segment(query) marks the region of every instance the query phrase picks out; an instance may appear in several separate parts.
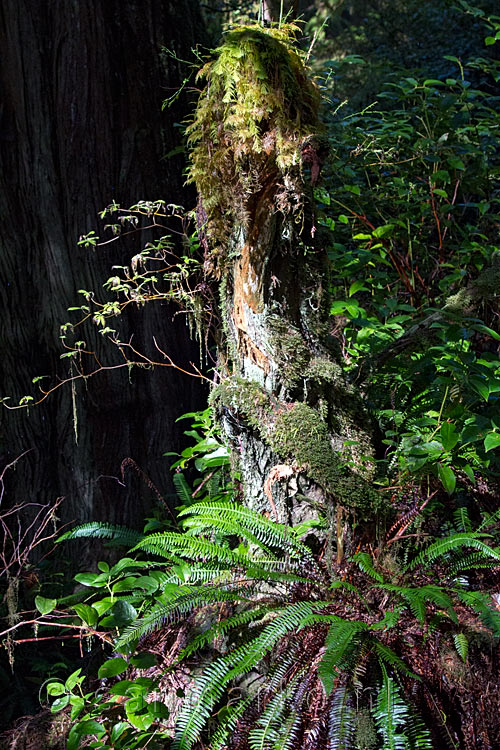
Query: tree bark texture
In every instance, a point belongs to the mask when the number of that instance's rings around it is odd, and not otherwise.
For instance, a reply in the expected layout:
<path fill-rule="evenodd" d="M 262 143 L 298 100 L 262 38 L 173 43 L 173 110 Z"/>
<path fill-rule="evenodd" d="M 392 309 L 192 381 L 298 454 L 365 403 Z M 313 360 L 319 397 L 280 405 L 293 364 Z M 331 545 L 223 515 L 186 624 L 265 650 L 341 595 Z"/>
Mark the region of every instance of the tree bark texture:
<path fill-rule="evenodd" d="M 32 391 L 31 378 L 40 375 L 68 376 L 67 360 L 60 360 L 59 326 L 70 318 L 67 307 L 84 303 L 78 288 L 97 290 L 112 273 L 111 265 L 126 263 L 143 245 L 138 237 L 129 246 L 115 242 L 94 252 L 77 246 L 78 236 L 96 227 L 97 212 L 114 200 L 124 206 L 143 199 L 183 202 L 183 157 L 163 158 L 179 141 L 177 122 L 184 118 L 190 102 L 180 103 L 162 113 L 161 102 L 180 86 L 185 71 L 177 60 L 161 52 L 164 46 L 185 59 L 194 41 L 204 38 L 198 4 L 187 0 L 109 0 L 105 2 L 62 0 L 4 0 L 0 9 L 1 82 L 2 94 L 0 149 L 1 283 L 3 291 L 0 299 L 2 396 L 12 396 L 11 404 Z M 126 475 L 124 487 L 118 481 L 122 459 L 131 456 L 163 492 L 168 486 L 168 461 L 161 453 L 179 448 L 179 432 L 174 420 L 200 400 L 198 383 L 168 368 L 153 372 L 120 370 L 98 375 L 93 379 L 60 389 L 43 404 L 28 411 L 2 411 L 1 468 L 24 451 L 30 451 L 6 477 L 8 502 L 45 502 L 64 494 L 63 520 L 98 518 L 125 524 L 139 524 L 155 498 L 150 488 Z M 186 327 L 166 305 L 127 312 L 121 333 L 125 341 L 133 334 L 137 349 L 151 350 L 152 338 L 181 365 L 195 357 Z M 74 415 L 79 424 L 77 444 L 74 433 Z M 98 355 L 107 360 L 102 346 Z"/>

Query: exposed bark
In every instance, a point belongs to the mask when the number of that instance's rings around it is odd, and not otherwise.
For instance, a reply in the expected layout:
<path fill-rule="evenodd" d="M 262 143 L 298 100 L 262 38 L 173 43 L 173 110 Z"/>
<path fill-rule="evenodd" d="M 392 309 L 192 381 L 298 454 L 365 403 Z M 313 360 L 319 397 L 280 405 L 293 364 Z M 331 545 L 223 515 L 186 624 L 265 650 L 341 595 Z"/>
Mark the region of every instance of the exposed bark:
<path fill-rule="evenodd" d="M 12 396 L 12 402 L 32 391 L 31 378 L 40 375 L 68 375 L 67 360 L 60 361 L 59 325 L 69 319 L 66 307 L 80 303 L 79 288 L 99 290 L 114 264 L 126 263 L 137 247 L 112 244 L 93 253 L 76 246 L 78 236 L 96 226 L 97 212 L 114 199 L 124 206 L 143 198 L 182 202 L 182 158 L 162 159 L 179 141 L 175 123 L 183 118 L 188 101 L 162 113 L 161 102 L 182 83 L 184 71 L 175 59 L 161 55 L 162 44 L 185 58 L 193 42 L 202 38 L 198 5 L 190 0 L 138 2 L 134 0 L 98 2 L 4 0 L 0 10 L 1 81 L 0 198 L 2 257 L 0 276 L 4 292 L 1 298 L 2 396 Z M 65 495 L 64 519 L 101 518 L 127 524 L 140 523 L 155 498 L 149 489 L 136 480 L 125 488 L 118 483 L 121 460 L 130 455 L 162 490 L 168 489 L 168 459 L 161 458 L 164 450 L 175 450 L 180 436 L 174 419 L 198 401 L 199 384 L 169 370 L 133 371 L 129 380 L 125 369 L 76 384 L 75 399 L 80 439 L 75 443 L 71 387 L 61 389 L 39 408 L 15 412 L 2 410 L 1 465 L 27 449 L 31 452 L 6 479 L 9 502 L 40 501 Z M 172 320 L 173 309 L 152 308 L 127 313 L 122 334 L 126 341 L 133 332 L 135 345 L 147 349 L 155 332 L 160 346 L 181 363 L 194 357 L 184 323 Z"/>

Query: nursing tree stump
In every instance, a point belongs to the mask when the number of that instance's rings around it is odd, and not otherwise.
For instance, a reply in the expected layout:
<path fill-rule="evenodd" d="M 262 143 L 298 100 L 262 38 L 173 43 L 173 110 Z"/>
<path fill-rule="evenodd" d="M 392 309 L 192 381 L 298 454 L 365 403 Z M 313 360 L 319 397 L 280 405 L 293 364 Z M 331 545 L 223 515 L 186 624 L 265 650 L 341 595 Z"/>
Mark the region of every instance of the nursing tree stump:
<path fill-rule="evenodd" d="M 222 329 L 218 342 L 218 381 L 211 395 L 242 479 L 245 504 L 282 522 L 295 523 L 317 517 L 319 511 L 326 512 L 336 530 L 338 562 L 343 556 L 347 528 L 354 518 L 368 520 L 380 509 L 380 497 L 371 487 L 372 425 L 354 388 L 345 381 L 337 349 L 328 329 L 328 261 L 320 230 L 315 226 L 312 194 L 326 149 L 318 114 L 322 96 L 294 42 L 295 26 L 267 28 L 243 27 L 228 34 L 216 57 L 199 72 L 207 81 L 188 132 L 191 154 L 190 176 L 199 191 L 198 219 L 205 251 L 205 271 L 218 283 Z"/>

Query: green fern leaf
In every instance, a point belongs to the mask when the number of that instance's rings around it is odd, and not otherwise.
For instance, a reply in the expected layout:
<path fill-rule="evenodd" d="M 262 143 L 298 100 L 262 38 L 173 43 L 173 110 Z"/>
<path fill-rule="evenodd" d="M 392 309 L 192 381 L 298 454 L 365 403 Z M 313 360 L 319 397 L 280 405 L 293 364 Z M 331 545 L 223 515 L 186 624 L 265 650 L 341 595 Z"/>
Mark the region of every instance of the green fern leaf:
<path fill-rule="evenodd" d="M 190 505 L 192 502 L 192 491 L 187 482 L 184 475 L 181 473 L 173 473 L 172 478 L 173 483 L 178 496 L 181 501 L 184 505 Z"/>
<path fill-rule="evenodd" d="M 352 557 L 352 561 L 356 563 L 360 569 L 368 575 L 381 583 L 383 582 L 383 577 L 379 572 L 375 570 L 371 556 L 365 552 L 359 552 Z"/>
<path fill-rule="evenodd" d="M 403 728 L 407 721 L 409 713 L 406 705 L 401 698 L 399 691 L 392 677 L 389 677 L 384 666 L 382 664 L 382 684 L 377 697 L 374 714 L 376 725 L 383 742 L 382 750 L 409 750 L 409 744 L 408 737 L 402 731 Z"/>
<path fill-rule="evenodd" d="M 351 704 L 351 697 L 346 687 L 344 686 L 338 688 L 330 701 L 328 733 L 329 741 L 328 746 L 329 750 L 351 750 L 355 724 L 355 712 Z"/>
<path fill-rule="evenodd" d="M 107 539 L 117 545 L 132 547 L 138 543 L 142 538 L 142 534 L 130 528 L 96 521 L 80 525 L 61 535 L 56 541 L 59 542 L 74 539 L 90 538 L 101 539 Z"/>
<path fill-rule="evenodd" d="M 453 639 L 455 647 L 458 653 L 464 662 L 468 661 L 467 660 L 468 650 L 468 642 L 467 638 L 464 633 L 453 633 Z"/>
<path fill-rule="evenodd" d="M 346 668 L 348 662 L 354 651 L 358 651 L 362 631 L 367 629 L 366 625 L 360 622 L 352 621 L 340 620 L 332 624 L 326 638 L 324 655 L 318 667 L 318 675 L 320 678 L 327 696 L 330 695 L 340 671 Z"/>
<path fill-rule="evenodd" d="M 379 659 L 379 662 L 382 670 L 385 670 L 384 663 L 401 673 L 420 681 L 420 677 L 409 669 L 402 659 L 389 647 L 377 640 L 373 640 L 373 645 Z"/>
<path fill-rule="evenodd" d="M 436 559 L 445 555 L 452 551 L 465 547 L 471 547 L 480 551 L 485 555 L 500 562 L 500 552 L 490 547 L 478 537 L 488 536 L 487 534 L 471 533 L 458 533 L 449 537 L 441 539 L 431 545 L 414 559 L 407 568 L 408 572 L 420 564 L 429 564 Z"/>

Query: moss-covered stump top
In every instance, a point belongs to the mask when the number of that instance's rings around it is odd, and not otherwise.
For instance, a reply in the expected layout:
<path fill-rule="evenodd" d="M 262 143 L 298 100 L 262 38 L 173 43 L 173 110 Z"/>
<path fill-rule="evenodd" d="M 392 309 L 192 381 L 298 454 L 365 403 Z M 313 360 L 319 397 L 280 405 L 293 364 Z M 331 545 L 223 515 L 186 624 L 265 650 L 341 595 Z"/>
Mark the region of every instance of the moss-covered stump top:
<path fill-rule="evenodd" d="M 197 76 L 207 79 L 207 84 L 201 93 L 193 119 L 187 130 L 190 149 L 189 179 L 195 183 L 200 197 L 205 225 L 204 230 L 215 256 L 225 250 L 235 222 L 247 229 L 252 219 L 252 197 L 269 190 L 270 206 L 285 213 L 299 211 L 302 204 L 302 163 L 301 152 L 307 140 L 319 131 L 318 115 L 320 92 L 309 73 L 302 54 L 295 44 L 296 26 L 282 25 L 278 27 L 244 26 L 228 33 L 223 44 L 215 52 L 215 59 L 204 66 Z"/>

